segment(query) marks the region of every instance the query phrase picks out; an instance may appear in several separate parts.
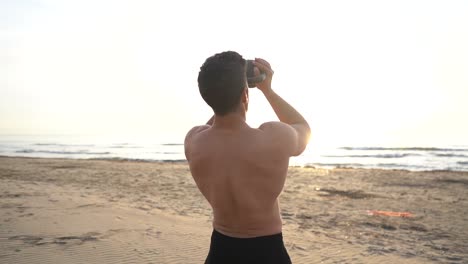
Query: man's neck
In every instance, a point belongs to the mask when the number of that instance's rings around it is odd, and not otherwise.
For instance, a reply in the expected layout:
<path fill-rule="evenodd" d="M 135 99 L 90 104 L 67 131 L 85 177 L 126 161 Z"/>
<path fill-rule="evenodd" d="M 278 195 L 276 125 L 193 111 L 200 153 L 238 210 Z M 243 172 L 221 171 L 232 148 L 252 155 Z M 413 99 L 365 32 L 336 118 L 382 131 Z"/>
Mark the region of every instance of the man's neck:
<path fill-rule="evenodd" d="M 215 115 L 214 119 L 213 128 L 231 129 L 235 129 L 246 126 L 246 121 L 245 112 L 244 114 L 236 112 L 232 112 L 234 113 L 229 113 L 223 116 Z"/>

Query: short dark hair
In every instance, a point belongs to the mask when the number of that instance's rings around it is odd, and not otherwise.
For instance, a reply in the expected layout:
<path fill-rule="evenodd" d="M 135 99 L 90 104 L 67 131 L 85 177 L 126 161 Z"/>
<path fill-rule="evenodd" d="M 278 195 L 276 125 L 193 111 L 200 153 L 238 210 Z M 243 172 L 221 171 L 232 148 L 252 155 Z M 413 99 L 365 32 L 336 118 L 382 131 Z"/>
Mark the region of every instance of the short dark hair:
<path fill-rule="evenodd" d="M 242 92 L 247 87 L 246 82 L 246 68 L 245 70 L 246 61 L 241 55 L 233 51 L 228 51 L 216 54 L 208 58 L 201 67 L 198 77 L 198 84 L 200 93 L 205 102 L 210 106 L 217 115 L 224 115 L 235 110 L 235 108 L 239 105 Z"/>

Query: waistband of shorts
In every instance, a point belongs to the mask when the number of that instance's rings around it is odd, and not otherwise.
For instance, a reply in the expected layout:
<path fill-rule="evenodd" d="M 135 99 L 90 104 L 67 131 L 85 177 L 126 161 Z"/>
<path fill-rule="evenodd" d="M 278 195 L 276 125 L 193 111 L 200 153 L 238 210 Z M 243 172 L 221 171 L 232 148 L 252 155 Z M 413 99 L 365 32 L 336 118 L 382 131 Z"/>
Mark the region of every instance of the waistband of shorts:
<path fill-rule="evenodd" d="M 283 237 L 282 232 L 275 234 L 263 236 L 244 238 L 242 238 L 234 237 L 223 234 L 215 229 L 213 229 L 212 237 L 215 238 L 219 238 L 224 240 L 237 241 L 241 242 L 252 241 L 258 242 L 265 241 L 270 241 L 275 240 L 282 241 Z"/>

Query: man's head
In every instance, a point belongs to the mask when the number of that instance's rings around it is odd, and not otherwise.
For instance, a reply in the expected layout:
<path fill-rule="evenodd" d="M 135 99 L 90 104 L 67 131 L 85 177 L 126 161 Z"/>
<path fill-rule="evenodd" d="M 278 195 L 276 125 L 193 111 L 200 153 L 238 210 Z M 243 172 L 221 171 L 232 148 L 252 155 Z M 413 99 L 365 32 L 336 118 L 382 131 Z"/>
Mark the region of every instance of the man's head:
<path fill-rule="evenodd" d="M 208 58 L 201 67 L 198 77 L 198 83 L 200 94 L 207 104 L 212 108 L 216 115 L 223 116 L 231 112 L 236 112 L 242 101 L 246 103 L 245 108 L 247 108 L 248 94 L 246 78 L 246 62 L 239 53 L 231 51 L 226 52 L 219 53 Z"/>

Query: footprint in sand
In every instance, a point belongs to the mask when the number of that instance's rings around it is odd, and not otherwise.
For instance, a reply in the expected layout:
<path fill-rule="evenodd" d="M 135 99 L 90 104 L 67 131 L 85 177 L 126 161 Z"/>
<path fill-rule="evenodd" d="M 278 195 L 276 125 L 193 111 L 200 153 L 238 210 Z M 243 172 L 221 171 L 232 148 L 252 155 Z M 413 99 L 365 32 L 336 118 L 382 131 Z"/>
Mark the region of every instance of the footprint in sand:
<path fill-rule="evenodd" d="M 4 209 L 8 209 L 20 207 L 24 204 L 14 203 L 4 203 L 0 205 L 0 208 Z"/>
<path fill-rule="evenodd" d="M 96 241 L 100 239 L 101 233 L 95 232 L 91 232 L 76 236 L 72 236 L 50 237 L 44 237 L 29 235 L 22 235 L 14 236 L 7 238 L 10 240 L 16 240 L 21 241 L 26 244 L 37 246 L 40 246 L 50 244 L 64 245 L 67 244 L 81 244 L 85 242 L 92 241 Z"/>
<path fill-rule="evenodd" d="M 19 235 L 17 236 L 13 236 L 8 238 L 8 240 L 17 240 L 21 241 L 26 244 L 31 244 L 33 245 L 42 240 L 43 238 L 38 236 L 26 235 Z"/>
<path fill-rule="evenodd" d="M 28 214 L 19 215 L 19 217 L 27 217 L 34 216 L 34 213 L 26 213 Z"/>
<path fill-rule="evenodd" d="M 107 207 L 103 204 L 92 203 L 90 204 L 85 204 L 77 206 L 76 207 L 76 208 L 80 208 L 95 207 Z"/>

